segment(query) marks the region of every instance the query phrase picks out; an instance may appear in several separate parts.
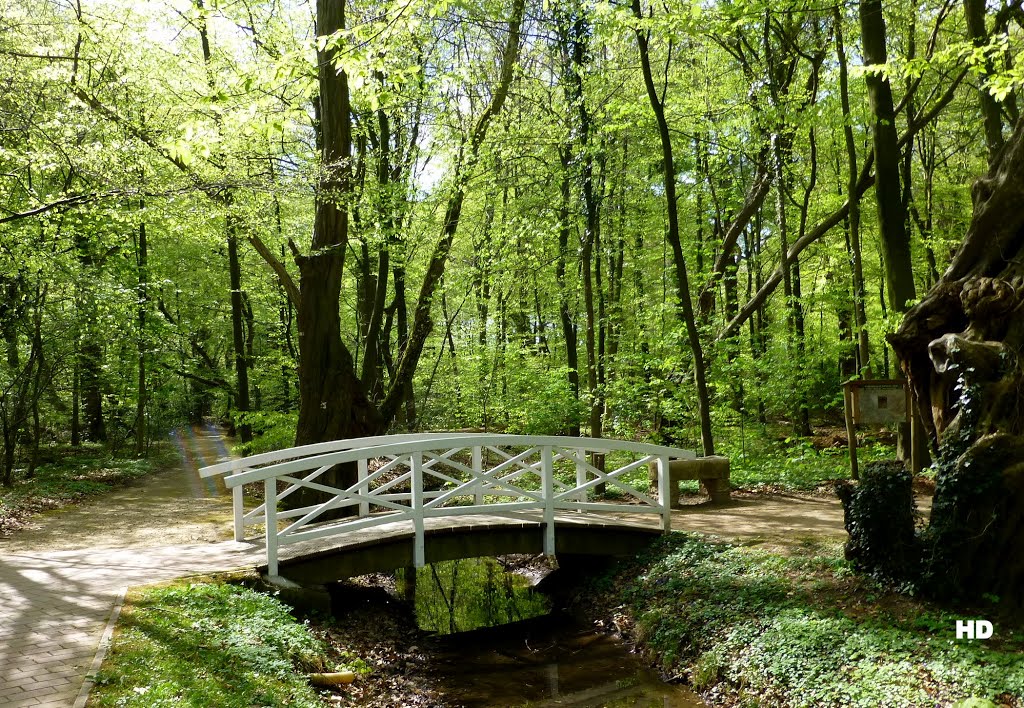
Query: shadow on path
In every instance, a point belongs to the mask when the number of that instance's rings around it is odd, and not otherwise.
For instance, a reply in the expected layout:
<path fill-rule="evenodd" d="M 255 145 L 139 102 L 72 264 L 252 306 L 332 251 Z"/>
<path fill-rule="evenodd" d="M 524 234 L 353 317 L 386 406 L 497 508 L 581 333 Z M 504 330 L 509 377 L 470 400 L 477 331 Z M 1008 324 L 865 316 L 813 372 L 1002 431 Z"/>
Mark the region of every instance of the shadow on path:
<path fill-rule="evenodd" d="M 151 475 L 82 505 L 40 515 L 37 526 L 0 541 L 0 705 L 10 708 L 25 706 L 73 706 L 80 691 L 115 600 L 122 587 L 254 564 L 260 556 L 254 546 L 226 541 L 231 535 L 231 500 L 210 481 L 199 478 L 197 468 L 227 458 L 227 444 L 216 429 L 209 427 L 178 432 L 174 438 L 183 462 L 179 467 Z"/>

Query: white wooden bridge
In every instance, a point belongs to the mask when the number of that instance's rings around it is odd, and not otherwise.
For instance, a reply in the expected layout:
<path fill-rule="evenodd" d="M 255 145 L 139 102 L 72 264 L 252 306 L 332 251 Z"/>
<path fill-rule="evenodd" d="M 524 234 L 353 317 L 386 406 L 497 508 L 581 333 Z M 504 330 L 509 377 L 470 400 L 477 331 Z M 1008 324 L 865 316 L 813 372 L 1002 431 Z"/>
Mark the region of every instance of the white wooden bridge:
<path fill-rule="evenodd" d="M 492 525 L 496 518 L 540 527 L 544 554 L 556 554 L 556 528 L 565 526 L 565 517 L 603 527 L 630 524 L 624 518 L 648 518 L 664 533 L 671 529 L 669 461 L 695 459 L 694 451 L 650 444 L 606 439 L 478 433 L 421 433 L 340 440 L 286 449 L 216 464 L 199 470 L 204 477 L 222 475 L 233 496 L 235 541 L 244 541 L 248 526 L 264 526 L 268 575 L 279 575 L 279 548 L 293 543 L 333 541 L 338 546 L 367 528 L 402 525 L 411 533 L 413 565 L 425 565 L 428 528 L 469 518 Z M 323 478 L 334 466 L 356 464 L 357 481 L 345 488 L 326 484 Z M 321 491 L 323 502 L 282 510 L 278 504 L 303 488 Z M 264 502 L 247 512 L 243 504 L 243 486 L 263 484 Z M 658 470 L 657 491 L 647 492 L 647 468 L 653 462 Z M 604 471 L 587 460 L 591 452 L 605 457 Z M 347 509 L 348 516 L 326 521 L 332 511 Z M 595 490 L 602 484 L 605 492 L 598 499 Z"/>

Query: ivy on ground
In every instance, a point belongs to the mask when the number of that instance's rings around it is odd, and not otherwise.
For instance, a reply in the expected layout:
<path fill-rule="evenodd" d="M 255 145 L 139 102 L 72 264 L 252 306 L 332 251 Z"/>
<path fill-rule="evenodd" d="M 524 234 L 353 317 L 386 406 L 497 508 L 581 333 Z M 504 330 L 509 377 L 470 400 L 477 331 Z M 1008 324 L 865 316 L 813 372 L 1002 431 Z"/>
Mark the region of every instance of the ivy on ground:
<path fill-rule="evenodd" d="M 715 705 L 806 706 L 884 706 L 953 705 L 968 698 L 995 699 L 1012 706 L 1024 705 L 1024 635 L 1019 627 L 997 621 L 992 641 L 956 640 L 955 619 L 978 617 L 977 608 L 963 615 L 889 591 L 875 581 L 854 576 L 838 545 L 807 548 L 801 554 L 781 555 L 706 540 L 677 532 L 657 543 L 647 555 L 595 582 L 601 612 L 617 613 L 616 621 L 669 676 L 688 681 Z"/>

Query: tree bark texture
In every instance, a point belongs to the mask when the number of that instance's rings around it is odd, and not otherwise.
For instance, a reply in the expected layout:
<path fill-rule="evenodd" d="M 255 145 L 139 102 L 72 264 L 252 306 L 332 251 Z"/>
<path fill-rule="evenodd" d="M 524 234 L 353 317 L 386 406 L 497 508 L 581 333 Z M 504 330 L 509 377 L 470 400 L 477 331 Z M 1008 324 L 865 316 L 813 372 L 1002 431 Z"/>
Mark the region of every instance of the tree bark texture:
<path fill-rule="evenodd" d="M 973 187 L 974 212 L 965 239 L 948 270 L 919 304 L 909 310 L 896 333 L 888 337 L 907 375 L 933 449 L 938 452 L 938 480 L 929 526 L 924 536 L 924 585 L 932 594 L 977 599 L 984 593 L 994 594 L 1016 611 L 1024 610 L 1024 559 L 1018 550 L 1024 545 L 1024 417 L 1020 392 L 1024 387 L 1024 315 L 1024 124 L 1020 122 L 997 162 Z"/>
<path fill-rule="evenodd" d="M 874 120 L 872 127 L 872 141 L 876 166 L 875 194 L 890 309 L 897 312 L 906 312 L 908 301 L 916 298 L 906 211 L 902 198 L 899 173 L 899 151 L 892 92 L 889 79 L 875 70 L 865 75 L 869 102 Z M 887 63 L 886 29 L 880 0 L 863 0 L 860 4 L 860 21 L 865 65 L 880 66 Z"/>

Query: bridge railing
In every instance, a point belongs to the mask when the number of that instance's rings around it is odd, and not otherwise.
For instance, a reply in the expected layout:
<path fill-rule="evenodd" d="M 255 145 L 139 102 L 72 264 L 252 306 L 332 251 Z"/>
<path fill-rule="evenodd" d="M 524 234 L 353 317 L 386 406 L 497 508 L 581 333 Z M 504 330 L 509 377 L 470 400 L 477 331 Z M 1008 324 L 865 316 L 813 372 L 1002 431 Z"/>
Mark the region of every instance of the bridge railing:
<path fill-rule="evenodd" d="M 342 440 L 279 451 L 218 464 L 201 470 L 202 475 L 226 474 L 225 483 L 234 492 L 235 540 L 242 540 L 246 526 L 264 523 L 269 574 L 277 575 L 277 553 L 280 545 L 329 537 L 398 521 L 411 521 L 414 531 L 414 562 L 418 567 L 424 563 L 424 521 L 431 517 L 482 514 L 536 520 L 538 512 L 545 523 L 544 552 L 554 554 L 556 511 L 619 512 L 659 515 L 663 530 L 670 530 L 668 469 L 670 459 L 693 459 L 693 451 L 642 443 L 592 438 L 490 434 L 431 433 Z M 246 513 L 242 506 L 242 486 L 261 482 L 264 487 L 264 503 Z M 322 479 L 335 467 L 355 464 L 355 482 L 339 487 Z M 301 490 L 321 492 L 316 502 L 281 510 L 278 503 Z M 658 462 L 659 482 L 656 495 L 638 487 L 635 478 L 647 480 L 647 465 Z M 587 459 L 590 453 L 618 458 L 627 453 L 629 461 L 605 463 L 603 470 Z M 599 484 L 614 501 L 591 499 Z M 350 515 L 329 520 L 329 512 L 348 509 Z M 643 469 L 643 475 L 628 474 Z"/>
<path fill-rule="evenodd" d="M 260 469 L 276 463 L 301 459 L 333 452 L 337 452 L 367 447 L 422 440 L 431 440 L 465 436 L 465 433 L 414 433 L 344 439 L 311 444 L 262 453 L 244 458 L 236 458 L 201 468 L 199 472 L 201 477 L 226 476 Z M 247 512 L 244 509 L 244 494 L 242 485 L 232 487 L 234 530 L 234 541 L 242 541 L 245 537 L 245 527 L 255 525 L 262 525 L 265 521 L 265 504 L 261 504 Z M 295 492 L 297 489 L 290 489 L 285 495 L 279 495 L 279 500 Z"/>

